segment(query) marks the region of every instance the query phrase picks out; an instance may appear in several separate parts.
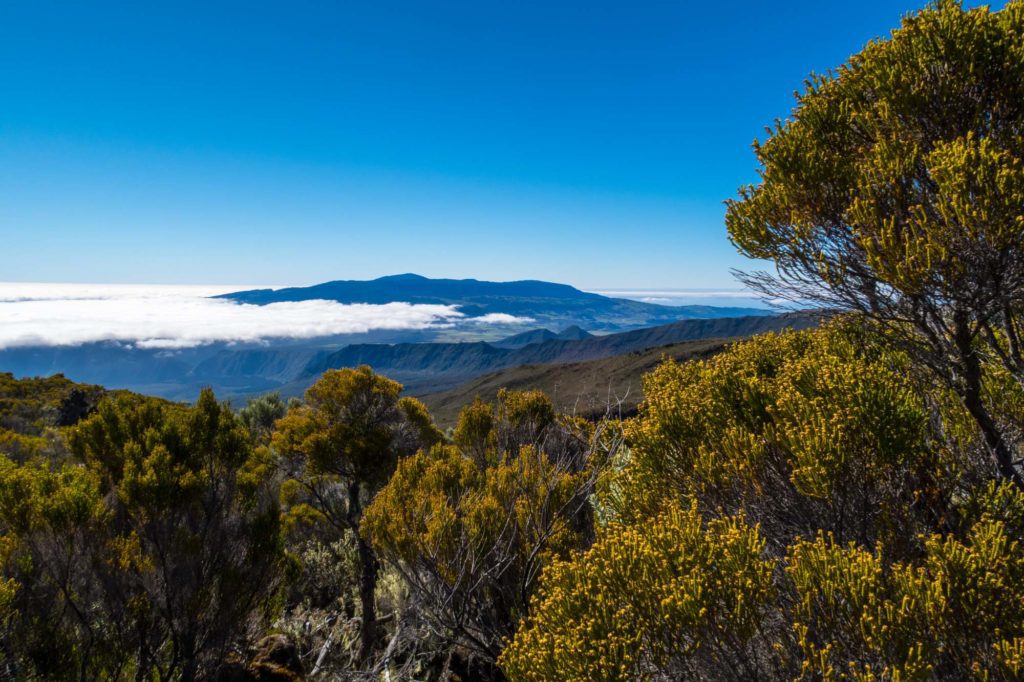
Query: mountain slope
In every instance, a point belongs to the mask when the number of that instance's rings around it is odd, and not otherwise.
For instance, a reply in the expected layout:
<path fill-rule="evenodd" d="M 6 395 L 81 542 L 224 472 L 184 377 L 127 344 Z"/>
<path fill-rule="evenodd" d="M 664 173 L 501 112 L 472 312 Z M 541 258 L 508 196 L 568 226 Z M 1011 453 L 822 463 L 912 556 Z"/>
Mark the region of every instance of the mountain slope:
<path fill-rule="evenodd" d="M 554 339 L 558 337 L 556 333 L 545 328 L 531 330 L 510 336 L 491 343 L 496 347 L 510 349 L 519 348 L 536 343 L 540 343 Z"/>
<path fill-rule="evenodd" d="M 288 381 L 300 374 L 318 352 L 311 348 L 287 348 L 285 349 L 251 349 L 223 350 L 201 361 L 190 371 L 190 375 L 198 380 L 213 383 L 227 379 L 258 377 L 278 382 Z"/>
<path fill-rule="evenodd" d="M 510 336 L 490 343 L 497 347 L 511 349 L 518 348 L 555 339 L 568 340 L 580 340 L 593 337 L 594 335 L 575 325 L 565 329 L 558 334 L 547 329 L 535 329 Z"/>
<path fill-rule="evenodd" d="M 767 311 L 745 308 L 717 308 L 705 306 L 685 306 L 673 307 L 607 297 L 582 291 L 568 285 L 532 280 L 505 282 L 491 282 L 472 279 L 431 279 L 413 274 L 380 277 L 371 281 L 340 280 L 304 287 L 250 290 L 224 294 L 219 297 L 250 304 L 261 305 L 277 302 L 321 299 L 349 303 L 380 304 L 399 301 L 416 304 L 455 305 L 470 318 L 499 313 L 533 320 L 556 328 L 579 325 L 592 330 L 615 331 L 684 319 L 700 319 L 731 316 L 771 314 Z"/>
<path fill-rule="evenodd" d="M 562 412 L 587 416 L 604 413 L 610 409 L 616 414 L 632 415 L 642 398 L 642 377 L 667 358 L 679 361 L 708 357 L 724 349 L 728 339 L 707 339 L 663 346 L 584 362 L 557 364 L 535 364 L 518 366 L 486 374 L 442 392 L 422 394 L 418 396 L 429 408 L 437 423 L 443 427 L 454 425 L 461 409 L 478 397 L 488 401 L 493 400 L 500 389 L 506 388 L 514 390 L 539 389 L 544 391 Z"/>
<path fill-rule="evenodd" d="M 758 316 L 704 320 L 688 320 L 660 326 L 578 340 L 553 339 L 519 348 L 502 348 L 483 342 L 473 343 L 383 344 L 365 344 L 353 345 L 314 359 L 305 369 L 308 382 L 327 369 L 358 366 L 364 364 L 405 384 L 410 392 L 426 392 L 442 390 L 486 373 L 519 365 L 577 362 L 598 359 L 675 343 L 713 338 L 741 337 L 788 328 L 802 329 L 814 325 L 817 319 L 807 314 L 796 313 L 770 317 Z"/>

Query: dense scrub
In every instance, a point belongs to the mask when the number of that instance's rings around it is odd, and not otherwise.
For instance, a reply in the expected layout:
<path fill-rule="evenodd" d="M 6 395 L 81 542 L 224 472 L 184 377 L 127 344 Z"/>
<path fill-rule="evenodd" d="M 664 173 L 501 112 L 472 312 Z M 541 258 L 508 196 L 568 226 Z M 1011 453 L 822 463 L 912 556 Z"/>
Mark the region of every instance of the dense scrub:
<path fill-rule="evenodd" d="M 300 402 L 261 397 L 237 415 L 206 392 L 193 408 L 130 395 L 109 396 L 75 425 L 47 427 L 60 446 L 0 464 L 3 661 L 8 676 L 66 679 L 216 679 L 378 678 L 547 680 L 708 679 L 1014 679 L 1024 672 L 1024 493 L 998 475 L 979 429 L 953 391 L 853 318 L 838 318 L 816 330 L 757 336 L 705 361 L 667 362 L 647 377 L 642 413 L 625 423 L 560 416 L 541 392 L 502 392 L 495 404 L 472 403 L 447 435 L 437 431 L 421 404 L 400 396 L 400 386 L 364 368 L 327 373 Z M 1002 424 L 1020 424 L 1024 390 L 1000 368 L 991 368 L 985 387 L 989 408 Z M 1006 429 L 1007 441 L 1019 448 L 1017 430 Z"/>
<path fill-rule="evenodd" d="M 19 461 L 45 452 L 53 455 L 61 446 L 60 439 L 55 437 L 57 428 L 74 424 L 92 411 L 100 399 L 107 392 L 101 387 L 74 383 L 61 375 L 43 378 L 17 380 L 10 373 L 0 373 L 0 453 Z"/>
<path fill-rule="evenodd" d="M 853 677 L 860 679 L 970 678 L 1012 679 L 1022 670 L 1020 656 L 1024 635 L 1021 584 L 1024 561 L 1024 495 L 1010 483 L 998 482 L 973 422 L 947 390 L 916 374 L 902 353 L 887 351 L 855 325 L 840 320 L 816 331 L 758 337 L 704 363 L 665 364 L 647 378 L 647 401 L 639 418 L 626 425 L 631 459 L 608 490 L 613 522 L 600 529 L 595 544 L 546 570 L 529 617 L 500 661 L 513 679 L 762 679 Z M 1010 403 L 1021 399 L 1019 386 L 1003 385 Z"/>
<path fill-rule="evenodd" d="M 886 40 L 874 41 L 835 72 L 810 78 L 791 116 L 769 129 L 767 140 L 755 144 L 760 178 L 727 207 L 728 235 L 743 254 L 773 261 L 774 272 L 746 275 L 747 283 L 769 295 L 854 314 L 814 332 L 761 337 L 703 363 L 665 364 L 648 377 L 641 415 L 626 426 L 629 462 L 599 498 L 609 520 L 591 547 L 554 563 L 544 574 L 528 616 L 499 662 L 513 679 L 1019 679 L 1024 673 L 1022 599 L 1024 480 L 1021 472 L 1024 368 L 1024 3 L 1010 2 L 998 12 L 942 0 L 911 16 Z"/>
<path fill-rule="evenodd" d="M 146 398 L 124 396 L 103 401 L 96 412 L 64 433 L 72 456 L 64 462 L 37 458 L 20 465 L 6 458 L 0 467 L 0 519 L 4 532 L 3 559 L 6 595 L 5 667 L 15 677 L 114 679 L 154 675 L 191 680 L 225 662 L 235 641 L 259 623 L 259 615 L 270 607 L 285 564 L 267 451 L 257 451 L 231 411 L 205 392 L 194 408 L 185 408 Z"/>

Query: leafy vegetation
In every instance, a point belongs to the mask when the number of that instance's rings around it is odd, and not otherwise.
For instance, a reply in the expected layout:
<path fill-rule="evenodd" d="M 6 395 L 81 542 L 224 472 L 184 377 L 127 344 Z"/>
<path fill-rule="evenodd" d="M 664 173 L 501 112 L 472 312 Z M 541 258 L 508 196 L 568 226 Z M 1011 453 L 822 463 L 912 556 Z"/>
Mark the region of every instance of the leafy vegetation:
<path fill-rule="evenodd" d="M 412 454 L 417 448 L 430 446 L 442 437 L 430 421 L 423 406 L 412 398 L 400 398 L 401 385 L 362 367 L 356 370 L 329 370 L 307 391 L 305 403 L 295 406 L 278 423 L 273 439 L 274 446 L 284 459 L 288 478 L 286 488 L 291 514 L 329 525 L 335 533 L 348 533 L 354 541 L 358 556 L 360 615 L 360 659 L 369 657 L 379 637 L 375 603 L 379 564 L 368 542 L 358 531 L 366 499 L 372 497 L 393 473 L 400 457 Z"/>
<path fill-rule="evenodd" d="M 278 530 L 279 518 L 264 452 L 256 451 L 231 411 L 205 392 L 194 408 L 183 408 L 151 399 L 128 397 L 105 400 L 97 411 L 65 434 L 73 460 L 61 463 L 36 460 L 20 466 L 5 459 L 0 488 L 0 522 L 4 527 L 6 579 L 13 590 L 6 650 L 16 652 L 5 663 L 16 677 L 111 679 L 156 675 L 190 680 L 226 661 L 232 645 L 271 604 L 285 563 Z"/>
<path fill-rule="evenodd" d="M 514 679 L 840 678 L 879 679 L 961 678 L 981 674 L 1010 678 L 1024 622 L 1016 612 L 1018 571 L 1024 554 L 1019 516 L 1024 510 L 1024 496 L 1008 483 L 996 484 L 983 441 L 969 416 L 944 386 L 928 383 L 930 373 L 916 374 L 905 353 L 890 350 L 846 319 L 818 330 L 757 337 L 704 362 L 665 363 L 647 378 L 646 401 L 639 417 L 626 425 L 631 458 L 603 497 L 615 513 L 592 547 L 547 570 L 528 619 L 500 660 Z"/>
<path fill-rule="evenodd" d="M 984 7 L 966 11 L 954 0 L 944 0 L 905 20 L 890 40 L 873 42 L 834 74 L 812 78 L 790 120 L 777 123 L 766 142 L 754 145 L 761 164 L 761 184 L 741 189 L 741 199 L 730 202 L 726 221 L 731 238 L 745 255 L 773 260 L 778 274 L 747 277 L 755 287 L 796 300 L 856 311 L 958 393 L 982 433 L 1002 476 L 1024 488 L 1024 480 L 1015 469 L 1012 447 L 983 399 L 983 361 L 998 363 L 1018 381 L 1024 381 L 1024 356 L 1020 345 L 1024 327 L 1024 135 L 1024 56 L 1024 3 L 1011 1 L 998 13 Z"/>
<path fill-rule="evenodd" d="M 751 642 L 773 597 L 772 562 L 762 557 L 764 542 L 755 529 L 738 518 L 713 519 L 706 527 L 696 505 L 686 510 L 671 506 L 644 526 L 614 524 L 604 530 L 592 548 L 568 561 L 555 561 L 545 573 L 533 617 L 502 655 L 501 665 L 512 678 L 526 680 L 616 680 L 641 678 L 656 670 L 680 680 L 683 676 L 730 677 L 757 677 L 761 657 L 751 650 Z"/>
<path fill-rule="evenodd" d="M 101 387 L 77 384 L 58 374 L 48 378 L 16 380 L 11 373 L 0 373 L 0 453 L 19 462 L 43 454 L 56 455 L 62 444 L 54 431 L 59 427 L 71 425 L 88 414 L 105 393 Z"/>
<path fill-rule="evenodd" d="M 621 439 L 613 426 L 599 426 L 557 415 L 550 400 L 539 391 L 518 393 L 503 391 L 494 406 L 478 402 L 464 409 L 450 445 L 443 445 L 404 460 L 368 510 L 361 528 L 419 598 L 423 617 L 450 636 L 453 643 L 483 661 L 485 667 L 492 666 L 526 611 L 542 569 L 548 562 L 592 542 L 593 520 L 589 501 Z M 498 676 L 498 670 L 476 670 L 476 675 Z"/>
<path fill-rule="evenodd" d="M 831 306 L 830 319 L 816 329 L 764 334 L 701 357 L 664 361 L 644 378 L 644 400 L 634 418 L 565 416 L 540 390 L 498 391 L 494 402 L 474 400 L 443 433 L 422 403 L 402 395 L 402 386 L 366 367 L 326 371 L 298 402 L 263 395 L 236 412 L 206 391 L 191 407 L 51 379 L 0 380 L 0 675 L 14 679 L 142 680 L 455 679 L 500 680 L 838 680 L 1021 679 L 1024 675 L 1024 374 L 1021 370 L 1024 179 L 1024 4 L 968 11 L 947 0 L 908 18 L 890 40 L 874 42 L 837 73 L 811 81 L 793 116 L 758 147 L 763 179 L 729 206 L 728 229 L 741 251 L 776 261 L 778 276 L 753 278 L 764 289 Z"/>

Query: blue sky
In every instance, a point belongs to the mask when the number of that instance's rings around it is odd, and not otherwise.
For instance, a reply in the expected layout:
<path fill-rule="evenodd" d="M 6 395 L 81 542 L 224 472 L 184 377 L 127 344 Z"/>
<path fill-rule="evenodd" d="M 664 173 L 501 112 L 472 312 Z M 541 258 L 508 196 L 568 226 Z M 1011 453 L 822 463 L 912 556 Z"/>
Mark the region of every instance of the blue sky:
<path fill-rule="evenodd" d="M 699 3 L 574 1 L 468 2 L 251 2 L 83 3 L 9 0 L 0 4 L 0 240 L 4 249 L 0 281 L 301 284 L 412 271 L 429 276 L 558 280 L 584 287 L 735 287 L 728 269 L 753 265 L 737 255 L 725 236 L 722 201 L 756 176 L 750 142 L 792 107 L 792 93 L 809 73 L 836 66 L 874 37 L 884 35 L 921 2 L 893 0 Z"/>

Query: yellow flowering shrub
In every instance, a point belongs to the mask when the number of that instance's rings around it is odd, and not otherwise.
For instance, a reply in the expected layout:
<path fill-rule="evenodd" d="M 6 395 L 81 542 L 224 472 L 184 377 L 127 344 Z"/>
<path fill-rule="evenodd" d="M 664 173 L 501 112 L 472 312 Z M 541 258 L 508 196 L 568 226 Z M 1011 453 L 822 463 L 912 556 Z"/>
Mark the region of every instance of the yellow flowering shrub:
<path fill-rule="evenodd" d="M 1024 670 L 1024 547 L 1021 543 L 1024 495 L 1008 483 L 988 486 L 962 509 L 969 528 L 960 536 L 933 534 L 923 537 L 921 557 L 893 560 L 884 544 L 872 548 L 837 542 L 833 534 L 822 532 L 813 540 L 796 540 L 779 561 L 766 552 L 767 539 L 741 517 L 725 516 L 706 521 L 693 504 L 687 511 L 672 505 L 642 524 L 614 523 L 603 529 L 593 547 L 546 567 L 529 615 L 498 661 L 511 680 L 762 679 L 854 680 L 1019 679 Z"/>
<path fill-rule="evenodd" d="M 932 535 L 925 542 L 925 557 L 920 564 L 897 562 L 887 566 L 880 551 L 873 552 L 851 545 L 838 545 L 831 536 L 821 535 L 813 542 L 798 542 L 791 548 L 786 570 L 798 594 L 793 625 L 803 654 L 801 675 L 810 679 L 915 680 L 975 677 L 986 679 L 1018 679 L 1023 670 L 1021 657 L 1024 628 L 1024 600 L 1020 591 L 1024 581 L 1024 547 L 1009 535 L 1004 522 L 986 518 L 973 525 L 964 538 Z"/>
<path fill-rule="evenodd" d="M 360 529 L 380 557 L 402 574 L 422 604 L 424 615 L 439 629 L 452 633 L 459 644 L 491 667 L 525 612 L 543 565 L 589 544 L 593 533 L 592 498 L 618 440 L 615 429 L 558 416 L 550 400 L 540 392 L 501 391 L 494 406 L 478 400 L 462 411 L 451 443 L 401 459 L 393 476 L 367 508 Z"/>
<path fill-rule="evenodd" d="M 695 675 L 728 677 L 731 670 L 744 676 L 756 676 L 765 659 L 754 651 L 753 640 L 774 597 L 772 577 L 774 562 L 764 557 L 764 541 L 756 529 L 737 516 L 704 522 L 695 505 L 687 509 L 671 506 L 654 519 L 640 526 L 613 524 L 602 531 L 592 548 L 546 567 L 530 616 L 501 657 L 500 666 L 512 680 L 535 681 L 550 680 L 581 681 L 648 679 L 657 675 L 679 679 Z"/>
<path fill-rule="evenodd" d="M 366 510 L 360 529 L 380 556 L 396 566 L 434 607 L 433 617 L 468 638 L 471 647 L 495 657 L 525 610 L 526 602 L 543 563 L 581 544 L 584 538 L 573 517 L 586 502 L 587 471 L 572 473 L 561 468 L 544 453 L 529 445 L 493 466 L 483 467 L 453 446 L 438 446 L 428 453 L 422 452 L 402 460 L 392 478 Z"/>
<path fill-rule="evenodd" d="M 827 529 L 843 540 L 911 543 L 937 509 L 947 503 L 956 476 L 938 476 L 954 468 L 933 433 L 928 405 L 918 385 L 908 379 L 904 357 L 873 346 L 870 336 L 840 320 L 817 330 L 766 335 L 732 346 L 730 350 L 704 362 L 665 363 L 645 379 L 645 401 L 639 417 L 627 427 L 634 460 L 629 475 L 634 488 L 626 515 L 648 515 L 667 499 L 698 500 L 707 508 L 747 513 L 780 540 Z M 914 509 L 905 503 L 916 494 L 922 502 Z"/>
<path fill-rule="evenodd" d="M 906 16 L 886 38 L 873 40 L 839 67 L 808 78 L 789 115 L 766 130 L 766 138 L 753 144 L 759 167 L 757 182 L 740 188 L 737 199 L 727 201 L 725 222 L 731 240 L 744 255 L 772 261 L 772 269 L 740 275 L 747 285 L 769 296 L 856 313 L 875 324 L 891 343 L 910 353 L 920 368 L 958 395 L 984 439 L 989 468 L 1024 488 L 1020 465 L 1021 433 L 1015 424 L 1002 424 L 982 397 L 987 363 L 1001 366 L 1024 385 L 1024 360 L 1019 341 L 1024 330 L 1024 118 L 1024 47 L 1024 2 L 1012 0 L 999 9 L 958 0 L 937 0 Z"/>
<path fill-rule="evenodd" d="M 976 430 L 950 392 L 914 372 L 905 356 L 881 346 L 870 332 L 840 318 L 816 330 L 759 336 L 704 362 L 666 363 L 646 378 L 646 401 L 637 418 L 626 425 L 630 456 L 600 502 L 611 509 L 593 547 L 548 565 L 529 613 L 499 662 L 513 680 L 738 679 L 827 679 L 898 680 L 964 678 L 1015 679 L 1024 673 L 1024 495 L 1011 484 L 984 483 L 986 469 Z M 990 398 L 1009 422 L 1014 419 L 1018 387 L 992 380 Z"/>

